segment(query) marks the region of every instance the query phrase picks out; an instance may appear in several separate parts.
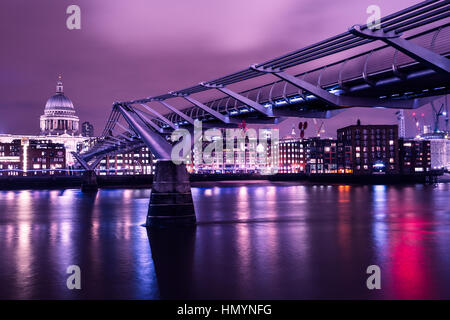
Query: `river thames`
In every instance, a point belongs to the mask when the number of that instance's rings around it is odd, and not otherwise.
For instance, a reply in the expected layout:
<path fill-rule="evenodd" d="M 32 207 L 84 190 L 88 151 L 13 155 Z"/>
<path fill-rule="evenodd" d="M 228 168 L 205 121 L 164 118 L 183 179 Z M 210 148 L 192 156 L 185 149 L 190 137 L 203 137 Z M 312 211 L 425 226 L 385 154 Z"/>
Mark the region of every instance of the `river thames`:
<path fill-rule="evenodd" d="M 148 206 L 150 189 L 103 189 L 93 195 L 86 195 L 77 190 L 48 190 L 0 191 L 0 299 L 310 299 L 450 299 L 450 184 L 389 186 L 325 185 L 255 181 L 254 182 L 206 183 L 192 189 L 198 223 L 196 228 L 149 230 L 143 227 Z M 381 270 L 381 290 L 368 290 L 366 285 L 368 265 L 378 265 Z M 81 290 L 68 290 L 66 268 L 77 264 L 81 270 Z"/>

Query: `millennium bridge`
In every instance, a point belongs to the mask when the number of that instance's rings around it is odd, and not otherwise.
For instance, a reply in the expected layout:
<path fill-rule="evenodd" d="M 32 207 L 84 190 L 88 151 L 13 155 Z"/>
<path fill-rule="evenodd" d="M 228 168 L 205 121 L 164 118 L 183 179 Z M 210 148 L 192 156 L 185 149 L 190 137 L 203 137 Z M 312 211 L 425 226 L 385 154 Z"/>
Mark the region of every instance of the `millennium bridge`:
<path fill-rule="evenodd" d="M 126 152 L 146 146 L 157 159 L 146 226 L 192 225 L 196 222 L 188 174 L 184 164 L 176 165 L 171 161 L 172 144 L 170 138 L 172 131 L 179 129 L 192 131 L 196 120 L 202 121 L 203 127 L 216 128 L 236 128 L 244 121 L 249 124 L 277 125 L 289 117 L 316 118 L 330 118 L 351 107 L 409 109 L 418 108 L 449 92 L 450 76 L 450 1 L 431 0 L 422 2 L 382 18 L 377 25 L 354 25 L 338 35 L 270 60 L 249 66 L 242 70 L 208 81 L 198 83 L 183 89 L 145 98 L 114 103 L 102 135 L 90 149 L 83 153 L 74 155 L 84 169 L 83 190 L 88 191 L 97 189 L 95 168 L 106 155 Z M 229 89 L 258 79 L 265 84 L 243 90 Z M 174 107 L 172 99 L 181 99 L 187 103 L 185 108 Z M 219 97 L 205 101 L 197 96 L 208 94 L 219 94 Z"/>

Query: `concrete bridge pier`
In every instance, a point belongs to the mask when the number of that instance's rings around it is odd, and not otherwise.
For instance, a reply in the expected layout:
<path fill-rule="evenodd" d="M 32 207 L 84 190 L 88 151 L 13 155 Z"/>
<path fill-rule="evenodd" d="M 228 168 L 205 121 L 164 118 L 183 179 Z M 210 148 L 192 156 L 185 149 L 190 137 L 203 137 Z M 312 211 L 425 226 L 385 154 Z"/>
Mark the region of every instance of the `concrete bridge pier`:
<path fill-rule="evenodd" d="M 92 192 L 96 192 L 98 189 L 97 177 L 94 170 L 85 170 L 82 176 L 81 191 L 87 193 Z"/>
<path fill-rule="evenodd" d="M 184 226 L 195 225 L 196 219 L 189 178 L 185 165 L 176 165 L 170 160 L 159 160 L 156 164 L 155 169 L 155 173 L 153 181 L 149 207 L 146 223 L 146 227 L 157 227 Z"/>

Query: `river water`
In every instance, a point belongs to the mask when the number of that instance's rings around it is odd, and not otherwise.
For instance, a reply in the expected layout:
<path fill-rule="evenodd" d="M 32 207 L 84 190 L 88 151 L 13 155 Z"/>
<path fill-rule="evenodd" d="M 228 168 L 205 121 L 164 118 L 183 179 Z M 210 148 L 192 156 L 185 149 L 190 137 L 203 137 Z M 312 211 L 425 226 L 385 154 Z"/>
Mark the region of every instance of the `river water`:
<path fill-rule="evenodd" d="M 318 185 L 256 181 L 243 183 L 213 183 L 192 188 L 198 221 L 197 228 L 147 231 L 142 225 L 145 220 L 150 190 L 140 189 L 103 189 L 93 195 L 85 195 L 78 190 L 0 191 L 0 299 L 170 299 L 175 298 L 200 299 L 380 299 L 450 298 L 450 182 L 431 185 L 386 186 Z M 379 265 L 381 272 L 381 290 L 369 290 L 366 285 L 368 265 Z M 81 272 L 81 290 L 68 290 L 66 283 L 69 265 L 79 265 Z"/>

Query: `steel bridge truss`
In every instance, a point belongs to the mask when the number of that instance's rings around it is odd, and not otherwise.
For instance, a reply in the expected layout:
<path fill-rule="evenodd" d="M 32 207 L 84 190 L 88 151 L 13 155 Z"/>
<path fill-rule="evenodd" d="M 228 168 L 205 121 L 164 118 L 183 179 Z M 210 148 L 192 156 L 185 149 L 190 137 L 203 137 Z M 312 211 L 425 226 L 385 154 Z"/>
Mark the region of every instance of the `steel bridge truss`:
<path fill-rule="evenodd" d="M 191 130 L 195 120 L 201 120 L 213 127 L 236 127 L 244 118 L 247 123 L 276 124 L 289 117 L 329 118 L 350 107 L 376 107 L 400 109 L 415 109 L 449 92 L 450 74 L 450 0 L 431 0 L 422 2 L 381 19 L 378 29 L 372 29 L 367 25 L 356 25 L 349 28 L 346 32 L 274 59 L 250 66 L 246 69 L 183 89 L 156 96 L 124 102 L 115 102 L 102 136 L 91 150 L 78 156 L 82 162 L 92 161 L 92 166 L 102 154 L 130 148 L 143 143 L 148 146 L 157 159 L 170 160 L 171 145 L 167 136 L 174 130 L 180 128 Z M 334 55 L 344 53 L 371 44 L 371 49 L 299 74 L 292 74 L 288 69 Z M 263 76 L 271 75 L 278 80 L 238 93 L 228 86 Z M 224 97 L 206 102 L 199 101 L 194 95 L 208 90 L 220 92 Z M 180 98 L 190 103 L 189 107 L 179 110 L 168 100 Z M 159 112 L 151 103 L 164 107 L 168 113 Z M 120 123 L 120 119 L 125 121 L 125 125 Z"/>

